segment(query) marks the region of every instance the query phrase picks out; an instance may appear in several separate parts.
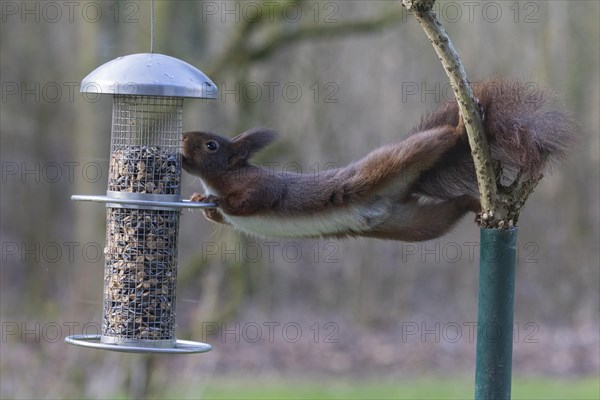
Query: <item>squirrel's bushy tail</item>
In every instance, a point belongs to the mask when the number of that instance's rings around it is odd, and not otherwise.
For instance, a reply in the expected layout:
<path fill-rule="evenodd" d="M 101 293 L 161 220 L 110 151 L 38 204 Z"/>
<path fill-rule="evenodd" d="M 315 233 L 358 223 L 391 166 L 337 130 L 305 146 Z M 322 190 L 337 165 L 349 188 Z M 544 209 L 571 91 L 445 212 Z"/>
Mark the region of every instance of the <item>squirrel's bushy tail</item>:
<path fill-rule="evenodd" d="M 473 86 L 474 94 L 481 104 L 484 115 L 484 124 L 490 145 L 493 160 L 499 163 L 502 168 L 502 184 L 510 184 L 519 171 L 525 176 L 534 176 L 543 173 L 548 164 L 563 159 L 576 140 L 576 130 L 574 122 L 568 113 L 562 110 L 555 96 L 535 84 L 503 79 L 480 82 Z M 450 151 L 430 170 L 423 174 L 416 188 L 415 193 L 443 199 L 455 197 L 464 194 L 478 195 L 478 191 L 473 163 L 466 137 L 458 146 Z M 413 131 L 420 131 L 443 125 L 457 126 L 459 113 L 456 100 L 444 104 L 435 112 L 424 117 L 420 125 Z"/>

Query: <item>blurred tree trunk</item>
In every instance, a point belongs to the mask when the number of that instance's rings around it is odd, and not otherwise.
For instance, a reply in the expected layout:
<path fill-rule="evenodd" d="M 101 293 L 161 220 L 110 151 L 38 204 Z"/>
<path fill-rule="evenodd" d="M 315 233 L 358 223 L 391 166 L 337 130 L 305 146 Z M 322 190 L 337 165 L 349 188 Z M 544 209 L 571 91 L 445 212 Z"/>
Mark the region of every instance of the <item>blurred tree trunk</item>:
<path fill-rule="evenodd" d="M 91 162 L 101 168 L 102 178 L 95 182 L 80 175 L 74 180 L 73 194 L 105 194 L 108 173 L 106 160 L 109 150 L 106 146 L 106 135 L 110 133 L 111 117 L 102 112 L 102 102 L 93 102 L 96 96 L 76 93 L 75 97 L 78 101 L 77 108 L 78 112 L 73 117 L 74 132 L 70 135 L 73 139 L 73 146 L 74 162 L 81 166 Z M 81 249 L 83 244 L 96 243 L 100 249 L 104 249 L 105 235 L 104 224 L 99 223 L 99 215 L 104 215 L 104 208 L 102 204 L 79 203 L 71 202 L 68 197 L 64 199 L 74 210 L 75 214 L 74 227 L 74 237 Z M 79 23 L 76 44 L 77 62 L 73 64 L 77 68 L 70 74 L 80 81 L 89 73 L 99 66 L 99 43 L 101 39 L 98 24 L 88 23 Z M 91 271 L 89 269 L 103 265 L 103 254 L 99 254 L 101 261 L 93 265 L 72 266 L 76 270 L 71 272 L 77 277 L 70 291 L 76 302 L 89 301 L 97 302 L 99 309 L 101 304 L 102 292 L 100 288 L 102 284 L 102 269 Z M 91 286 L 88 282 L 95 282 Z M 97 157 L 102 154 L 101 158 Z"/>

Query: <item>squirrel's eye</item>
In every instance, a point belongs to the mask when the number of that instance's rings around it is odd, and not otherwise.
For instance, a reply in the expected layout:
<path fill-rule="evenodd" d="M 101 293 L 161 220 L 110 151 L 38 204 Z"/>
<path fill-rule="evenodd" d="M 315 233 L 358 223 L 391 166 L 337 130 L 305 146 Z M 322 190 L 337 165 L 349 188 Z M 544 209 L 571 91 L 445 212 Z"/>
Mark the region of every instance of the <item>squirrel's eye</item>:
<path fill-rule="evenodd" d="M 206 149 L 210 152 L 215 152 L 218 148 L 219 147 L 217 142 L 210 140 L 212 141 L 208 141 L 205 143 Z"/>

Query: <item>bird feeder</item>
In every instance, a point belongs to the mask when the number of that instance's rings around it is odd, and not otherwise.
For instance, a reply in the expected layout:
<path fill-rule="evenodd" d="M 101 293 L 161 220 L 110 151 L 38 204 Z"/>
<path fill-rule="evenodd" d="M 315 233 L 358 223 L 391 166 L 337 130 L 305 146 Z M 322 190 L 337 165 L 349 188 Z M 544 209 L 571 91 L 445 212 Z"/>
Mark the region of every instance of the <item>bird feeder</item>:
<path fill-rule="evenodd" d="M 73 335 L 64 339 L 69 344 L 129 352 L 187 353 L 205 352 L 211 349 L 209 344 L 175 339 L 175 322 L 179 219 L 182 208 L 204 208 L 212 205 L 187 201 L 181 199 L 181 169 L 182 111 L 184 98 L 215 99 L 217 88 L 204 73 L 183 61 L 161 54 L 147 53 L 120 57 L 99 67 L 82 80 L 81 92 L 113 95 L 111 142 L 107 193 L 103 196 L 72 196 L 73 200 L 106 203 L 106 233 L 103 312 L 100 335 Z"/>

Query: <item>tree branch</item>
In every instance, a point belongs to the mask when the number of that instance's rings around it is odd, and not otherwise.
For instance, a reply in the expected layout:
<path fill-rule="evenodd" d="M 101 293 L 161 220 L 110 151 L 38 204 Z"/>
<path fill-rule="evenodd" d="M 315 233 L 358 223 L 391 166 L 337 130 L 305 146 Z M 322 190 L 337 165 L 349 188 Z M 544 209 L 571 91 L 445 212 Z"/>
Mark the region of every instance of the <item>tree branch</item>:
<path fill-rule="evenodd" d="M 283 27 L 259 44 L 251 45 L 252 34 L 261 27 L 261 19 L 249 17 L 239 28 L 234 38 L 221 57 L 208 71 L 208 76 L 216 76 L 224 70 L 233 66 L 237 68 L 247 63 L 266 59 L 283 47 L 290 44 L 317 37 L 336 37 L 358 33 L 368 33 L 377 32 L 399 21 L 403 15 L 401 10 L 387 10 L 379 15 L 369 19 L 346 22 L 326 23 L 298 26 L 291 30 L 287 30 Z"/>
<path fill-rule="evenodd" d="M 482 211 L 480 225 L 487 227 L 497 227 L 507 216 L 503 208 L 498 207 L 497 198 L 496 175 L 490 151 L 478 107 L 464 69 L 458 55 L 451 42 L 444 28 L 441 24 L 432 8 L 436 0 L 402 0 L 403 5 L 412 12 L 430 40 L 441 61 L 452 86 L 457 100 L 460 112 L 464 120 L 474 162 L 481 201 Z"/>
<path fill-rule="evenodd" d="M 288 32 L 284 32 L 272 38 L 261 46 L 250 51 L 249 56 L 250 60 L 260 60 L 268 57 L 274 52 L 285 45 L 304 40 L 317 37 L 334 37 L 360 33 L 370 33 L 379 31 L 389 25 L 396 23 L 402 16 L 402 12 L 388 12 L 374 18 L 370 19 L 332 24 L 326 24 L 301 27 L 296 30 Z"/>

